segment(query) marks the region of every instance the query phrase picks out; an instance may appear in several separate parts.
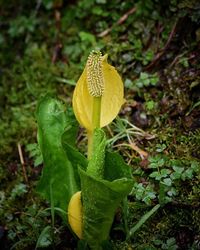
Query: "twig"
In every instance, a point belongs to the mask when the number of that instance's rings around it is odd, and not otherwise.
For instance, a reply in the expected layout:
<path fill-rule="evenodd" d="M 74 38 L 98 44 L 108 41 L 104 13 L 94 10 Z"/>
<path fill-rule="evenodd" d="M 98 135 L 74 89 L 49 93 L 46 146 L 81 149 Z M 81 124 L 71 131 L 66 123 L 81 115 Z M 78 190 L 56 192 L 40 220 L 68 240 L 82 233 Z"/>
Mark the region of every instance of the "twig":
<path fill-rule="evenodd" d="M 109 34 L 114 27 L 123 23 L 128 17 L 128 16 L 132 14 L 136 11 L 136 7 L 134 7 L 132 8 L 123 15 L 117 22 L 107 29 L 97 35 L 99 37 L 103 37 Z"/>
<path fill-rule="evenodd" d="M 172 68 L 176 63 L 180 61 L 180 58 L 184 56 L 186 53 L 187 55 L 187 51 L 183 53 L 176 56 L 172 62 L 169 66 L 169 68 Z M 188 60 L 190 59 L 189 57 Z"/>
<path fill-rule="evenodd" d="M 129 147 L 135 151 L 140 155 L 141 159 L 147 158 L 148 157 L 148 153 L 141 149 L 133 143 L 128 144 L 124 143 L 120 144 L 118 144 L 112 147 L 116 147 L 123 146 Z"/>
<path fill-rule="evenodd" d="M 23 175 L 26 183 L 28 183 L 28 178 L 26 172 L 25 164 L 22 151 L 20 143 L 17 144 L 18 148 L 18 151 L 20 159 L 20 162 L 22 166 Z"/>
<path fill-rule="evenodd" d="M 112 131 L 109 126 L 108 124 L 106 127 L 108 131 L 112 138 L 113 136 L 114 138 L 114 135 Z"/>
<path fill-rule="evenodd" d="M 42 0 L 38 0 L 34 11 L 33 17 L 37 17 L 36 16 L 38 13 L 40 7 L 42 3 Z"/>
<path fill-rule="evenodd" d="M 132 144 L 131 142 L 130 147 L 138 153 L 139 153 L 139 154 L 141 158 L 142 159 L 143 159 L 148 157 L 148 153 L 145 151 L 141 149 L 136 145 L 133 143 Z"/>
<path fill-rule="evenodd" d="M 168 48 L 173 37 L 174 37 L 174 33 L 175 34 L 177 29 L 178 23 L 178 22 L 180 20 L 176 21 L 171 31 L 167 41 L 165 45 L 160 51 L 161 52 L 158 52 L 152 62 L 148 65 L 147 66 L 145 69 L 146 70 L 148 70 L 152 68 L 160 59 L 163 55 L 164 53 Z"/>

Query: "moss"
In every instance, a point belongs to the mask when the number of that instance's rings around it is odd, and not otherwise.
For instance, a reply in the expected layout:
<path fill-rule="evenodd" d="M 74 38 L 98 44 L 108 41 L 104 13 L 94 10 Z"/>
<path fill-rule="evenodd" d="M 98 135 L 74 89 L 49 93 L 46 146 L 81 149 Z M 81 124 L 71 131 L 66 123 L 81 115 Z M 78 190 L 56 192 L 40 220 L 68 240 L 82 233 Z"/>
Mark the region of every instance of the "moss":
<path fill-rule="evenodd" d="M 158 5 L 157 1 L 135 1 L 134 5 L 129 1 L 83 1 L 42 1 L 37 7 L 35 2 L 27 1 L 1 1 L 0 8 L 1 13 L 0 22 L 1 29 L 0 40 L 0 59 L 1 63 L 0 76 L 0 186 L 1 190 L 0 195 L 0 223 L 4 229 L 3 248 L 10 248 L 19 241 L 18 249 L 33 249 L 42 229 L 51 224 L 49 211 L 44 209 L 50 206 L 39 199 L 33 190 L 40 174 L 41 166 L 34 168 L 32 159 L 25 150 L 26 144 L 36 142 L 37 126 L 34 115 L 38 98 L 47 92 L 58 96 L 71 106 L 71 97 L 74 85 L 83 68 L 83 63 L 92 49 L 101 49 L 103 53 L 108 53 L 111 57 L 112 64 L 118 68 L 124 80 L 127 103 L 123 108 L 120 116 L 140 127 L 155 137 L 129 135 L 130 139 L 151 156 L 164 158 L 165 163 L 161 168 L 173 172 L 171 161 L 178 162 L 189 174 L 185 180 L 179 179 L 172 183 L 177 195 L 151 218 L 147 221 L 130 242 L 124 242 L 123 220 L 115 222 L 111 236 L 113 243 L 117 249 L 168 249 L 171 237 L 175 239 L 175 244 L 179 249 L 190 248 L 198 239 L 200 230 L 199 225 L 199 189 L 200 179 L 199 172 L 195 171 L 190 175 L 193 162 L 199 162 L 200 157 L 199 86 L 199 74 L 200 64 L 198 48 L 198 35 L 199 11 L 194 0 L 188 6 L 188 1 L 164 1 Z M 130 164 L 138 182 L 146 191 L 144 195 L 148 193 L 147 187 L 151 186 L 157 197 L 149 199 L 151 206 L 159 202 L 159 182 L 149 176 L 153 171 L 149 166 L 149 159 L 141 159 L 137 152 L 129 148 L 120 147 L 121 153 Z M 127 222 L 131 229 L 138 221 L 150 208 L 145 202 L 129 195 L 129 212 Z M 67 247 L 74 249 L 77 243 L 75 239 L 57 217 L 56 219 L 55 246 L 62 250 Z M 28 179 L 27 192 L 11 200 L 12 191 L 17 185 L 25 184 L 17 146 L 19 142 L 21 143 Z M 81 129 L 78 140 L 81 150 L 85 152 L 85 139 Z M 127 134 L 112 145 L 119 149 L 118 144 L 127 143 Z M 111 134 L 116 135 L 127 130 L 120 129 L 113 124 Z M 136 7 L 135 13 L 123 16 L 133 7 Z M 116 224 L 120 226 L 120 230 L 114 230 Z M 101 34 L 109 28 L 107 35 Z M 146 75 L 148 79 L 141 78 Z M 34 222 L 38 227 L 34 228 Z"/>

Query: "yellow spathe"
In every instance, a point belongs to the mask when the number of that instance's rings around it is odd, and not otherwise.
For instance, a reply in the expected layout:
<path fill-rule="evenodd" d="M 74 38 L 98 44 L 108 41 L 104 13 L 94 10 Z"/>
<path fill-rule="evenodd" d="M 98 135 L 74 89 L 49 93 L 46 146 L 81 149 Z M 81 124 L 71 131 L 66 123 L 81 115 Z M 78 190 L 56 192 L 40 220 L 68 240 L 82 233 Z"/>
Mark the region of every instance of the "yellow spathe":
<path fill-rule="evenodd" d="M 78 192 L 76 192 L 71 198 L 68 207 L 68 220 L 71 227 L 71 228 L 75 234 L 80 238 L 78 239 L 82 239 L 82 208 L 81 195 L 81 191 Z"/>
<path fill-rule="evenodd" d="M 124 92 L 123 83 L 118 73 L 115 68 L 107 63 L 107 54 L 102 59 L 102 67 L 104 83 L 104 91 L 101 97 L 101 108 L 100 127 L 103 127 L 109 124 L 118 114 L 121 107 L 124 102 Z M 80 124 L 84 127 L 89 131 L 93 131 L 92 119 L 93 97 L 89 94 L 87 80 L 87 71 L 86 66 L 76 85 L 73 96 L 73 107 L 75 115 Z"/>

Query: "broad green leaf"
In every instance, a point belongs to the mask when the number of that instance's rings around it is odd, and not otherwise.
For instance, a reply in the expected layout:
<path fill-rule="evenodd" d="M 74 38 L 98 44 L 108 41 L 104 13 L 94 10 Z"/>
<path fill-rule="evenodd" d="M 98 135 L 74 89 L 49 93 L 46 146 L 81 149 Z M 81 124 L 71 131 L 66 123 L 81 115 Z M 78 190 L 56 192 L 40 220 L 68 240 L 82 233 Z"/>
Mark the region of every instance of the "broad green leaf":
<path fill-rule="evenodd" d="M 66 109 L 62 102 L 51 97 L 46 96 L 40 100 L 37 109 L 36 116 L 38 124 L 38 140 L 41 150 L 44 162 L 44 167 L 41 178 L 37 186 L 37 191 L 45 198 L 51 202 L 50 189 L 50 185 L 52 188 L 52 194 L 55 206 L 65 210 L 69 201 L 72 195 L 80 189 L 76 180 L 78 179 L 77 172 L 73 169 L 77 167 L 72 164 L 68 158 L 62 145 L 61 141 L 63 133 L 65 133 L 63 137 L 66 141 L 71 142 L 71 146 L 75 144 L 75 136 L 74 123 L 75 119 L 66 112 Z M 66 132 L 68 134 L 66 137 Z"/>
<path fill-rule="evenodd" d="M 76 138 L 78 130 L 79 125 L 78 124 L 75 118 L 72 108 L 68 108 L 65 112 L 66 112 L 67 126 L 62 136 L 62 142 L 66 143 L 74 147 L 75 147 Z"/>
<path fill-rule="evenodd" d="M 88 161 L 84 155 L 79 152 L 76 148 L 70 145 L 66 139 L 66 137 L 67 136 L 63 135 L 62 140 L 62 145 L 64 150 L 66 154 L 68 159 L 72 165 L 73 167 L 75 181 L 78 185 L 79 189 L 78 192 L 80 189 L 80 179 L 78 171 L 78 167 L 80 167 L 84 169 L 86 169 L 88 164 Z"/>
<path fill-rule="evenodd" d="M 106 152 L 105 160 L 106 164 L 104 171 L 104 175 L 105 179 L 111 181 L 122 178 L 127 178 L 131 179 L 132 177 L 131 171 L 131 167 L 126 164 L 123 159 L 118 153 L 112 152 Z"/>
<path fill-rule="evenodd" d="M 109 235 L 110 229 L 111 228 L 116 210 L 120 203 L 128 194 L 131 190 L 133 185 L 132 179 L 122 178 L 113 181 L 109 181 L 95 178 L 91 176 L 83 170 L 79 169 L 79 172 L 81 180 L 82 199 L 83 205 L 83 236 L 84 238 L 92 249 L 102 249 L 101 246 L 102 242 L 107 240 Z"/>
<path fill-rule="evenodd" d="M 108 239 L 109 233 L 114 217 L 116 210 L 120 203 L 127 195 L 131 190 L 133 186 L 133 182 L 130 167 L 126 165 L 121 156 L 116 153 L 105 152 L 106 141 L 104 132 L 100 129 L 96 129 L 94 134 L 93 149 L 93 154 L 89 162 L 88 167 L 86 172 L 80 168 L 79 171 L 81 182 L 81 188 L 82 192 L 81 194 L 83 205 L 83 237 L 92 249 L 103 249 L 106 247 L 101 245 Z"/>

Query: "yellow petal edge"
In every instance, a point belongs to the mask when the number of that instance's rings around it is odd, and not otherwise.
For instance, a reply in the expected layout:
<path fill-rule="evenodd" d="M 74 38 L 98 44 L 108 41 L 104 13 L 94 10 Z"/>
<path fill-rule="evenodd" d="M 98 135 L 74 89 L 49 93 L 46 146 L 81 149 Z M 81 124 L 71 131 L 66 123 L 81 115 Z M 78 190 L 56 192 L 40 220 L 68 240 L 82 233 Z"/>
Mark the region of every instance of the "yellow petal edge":
<path fill-rule="evenodd" d="M 114 120 L 118 113 L 121 107 L 124 102 L 124 92 L 123 83 L 118 73 L 114 67 L 107 63 L 107 55 L 104 55 L 102 61 L 102 67 L 104 82 L 104 92 L 101 98 L 101 112 L 100 127 L 104 127 Z M 92 117 L 93 97 L 89 94 L 87 80 L 87 73 L 86 66 L 76 85 L 73 96 L 73 107 L 75 115 L 80 124 L 84 127 L 89 131 L 93 131 L 92 122 Z"/>
<path fill-rule="evenodd" d="M 76 192 L 71 198 L 68 207 L 68 220 L 71 227 L 71 228 L 75 234 L 80 238 L 78 239 L 82 239 L 82 208 L 81 195 L 81 191 L 78 192 Z"/>

